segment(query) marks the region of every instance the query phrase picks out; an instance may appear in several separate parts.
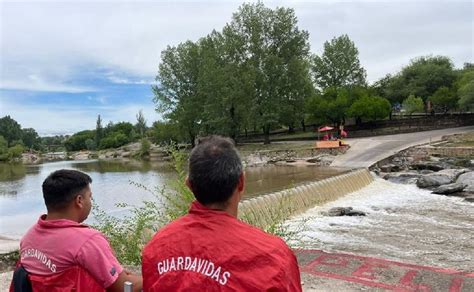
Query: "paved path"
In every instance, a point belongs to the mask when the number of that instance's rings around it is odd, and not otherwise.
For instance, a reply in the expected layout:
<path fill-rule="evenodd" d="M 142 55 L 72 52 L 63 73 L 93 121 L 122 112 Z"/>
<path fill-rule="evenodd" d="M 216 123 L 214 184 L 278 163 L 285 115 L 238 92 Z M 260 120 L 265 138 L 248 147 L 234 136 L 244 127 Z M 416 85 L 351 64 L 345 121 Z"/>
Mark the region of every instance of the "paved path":
<path fill-rule="evenodd" d="M 447 129 L 401 134 L 371 137 L 365 138 L 347 139 L 347 143 L 350 145 L 350 149 L 343 155 L 338 156 L 332 163 L 331 166 L 335 167 L 358 168 L 368 167 L 375 163 L 388 157 L 400 151 L 413 146 L 419 145 L 441 140 L 441 136 L 461 133 L 474 132 L 474 126 L 469 126 L 467 127 L 451 128 Z"/>
<path fill-rule="evenodd" d="M 451 269 L 433 267 L 402 263 L 394 261 L 376 258 L 337 253 L 328 253 L 318 250 L 301 250 L 296 252 L 301 272 L 304 291 L 326 291 L 330 292 L 337 291 L 402 291 L 411 292 L 418 291 L 463 292 L 474 291 L 474 273 L 458 271 Z"/>

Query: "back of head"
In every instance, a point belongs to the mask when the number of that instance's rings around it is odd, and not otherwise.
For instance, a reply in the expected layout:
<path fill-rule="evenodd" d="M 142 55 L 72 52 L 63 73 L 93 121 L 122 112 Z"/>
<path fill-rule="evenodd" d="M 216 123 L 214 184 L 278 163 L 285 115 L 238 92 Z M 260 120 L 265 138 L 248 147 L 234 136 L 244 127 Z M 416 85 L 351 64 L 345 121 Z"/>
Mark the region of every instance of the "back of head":
<path fill-rule="evenodd" d="M 48 212 L 61 210 L 65 209 L 76 196 L 93 181 L 87 174 L 74 170 L 61 169 L 53 172 L 46 178 L 42 185 L 43 195 Z"/>
<path fill-rule="evenodd" d="M 189 174 L 188 178 L 193 192 L 197 200 L 202 204 L 225 203 L 231 197 L 239 182 L 239 179 L 243 169 L 241 161 L 236 149 L 233 143 L 230 139 L 219 136 L 210 136 L 201 139 L 198 145 L 192 150 L 189 161 Z"/>

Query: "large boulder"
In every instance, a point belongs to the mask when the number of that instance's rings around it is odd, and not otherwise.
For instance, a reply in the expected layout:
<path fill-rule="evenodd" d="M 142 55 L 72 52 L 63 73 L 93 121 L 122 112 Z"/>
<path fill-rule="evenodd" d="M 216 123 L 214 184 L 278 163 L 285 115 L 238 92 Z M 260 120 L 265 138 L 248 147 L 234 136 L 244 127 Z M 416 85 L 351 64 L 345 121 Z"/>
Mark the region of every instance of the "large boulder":
<path fill-rule="evenodd" d="M 402 172 L 398 173 L 392 173 L 386 174 L 383 178 L 389 181 L 396 183 L 400 183 L 404 184 L 415 183 L 422 175 L 417 173 L 409 172 Z"/>
<path fill-rule="evenodd" d="M 443 185 L 433 190 L 433 193 L 438 194 L 442 194 L 447 195 L 463 191 L 466 186 L 465 184 L 461 183 L 450 183 L 452 184 Z"/>
<path fill-rule="evenodd" d="M 435 174 L 445 175 L 449 177 L 453 182 L 456 181 L 459 176 L 465 173 L 471 171 L 468 169 L 445 169 L 440 171 L 439 171 Z"/>
<path fill-rule="evenodd" d="M 438 187 L 438 186 L 452 183 L 452 178 L 443 174 L 434 173 L 430 174 L 424 175 L 418 179 L 416 184 L 419 188 L 423 188 Z"/>
<path fill-rule="evenodd" d="M 467 187 L 465 191 L 474 192 L 474 171 L 470 171 L 472 172 L 466 172 L 462 174 L 457 177 L 456 182 L 465 184 Z"/>

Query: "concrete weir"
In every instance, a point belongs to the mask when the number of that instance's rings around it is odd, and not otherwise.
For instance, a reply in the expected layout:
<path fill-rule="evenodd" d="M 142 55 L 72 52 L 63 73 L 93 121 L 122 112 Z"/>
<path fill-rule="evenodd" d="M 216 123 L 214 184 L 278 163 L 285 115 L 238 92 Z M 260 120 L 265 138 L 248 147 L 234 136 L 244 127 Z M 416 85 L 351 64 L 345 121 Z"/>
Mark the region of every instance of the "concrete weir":
<path fill-rule="evenodd" d="M 344 174 L 284 190 L 249 199 L 241 202 L 239 208 L 239 218 L 263 229 L 283 220 L 289 216 L 304 212 L 308 209 L 323 203 L 334 200 L 344 195 L 358 190 L 370 184 L 374 179 L 368 170 L 364 168 L 355 170 Z"/>

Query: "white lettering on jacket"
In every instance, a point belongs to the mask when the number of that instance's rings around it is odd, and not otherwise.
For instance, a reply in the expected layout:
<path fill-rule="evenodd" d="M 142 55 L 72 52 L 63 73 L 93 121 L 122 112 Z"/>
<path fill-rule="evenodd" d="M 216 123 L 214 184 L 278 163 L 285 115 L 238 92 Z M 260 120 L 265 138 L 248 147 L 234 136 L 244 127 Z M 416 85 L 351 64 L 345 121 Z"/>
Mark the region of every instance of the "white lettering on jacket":
<path fill-rule="evenodd" d="M 207 259 L 187 257 L 172 257 L 161 261 L 157 263 L 157 271 L 160 276 L 169 272 L 178 271 L 190 271 L 198 273 L 211 278 L 221 285 L 226 285 L 231 275 L 231 273 L 222 269 L 222 267 L 216 265 L 211 261 Z"/>
<path fill-rule="evenodd" d="M 47 267 L 54 273 L 56 272 L 56 264 L 54 264 L 51 260 L 48 255 L 45 254 L 39 250 L 33 248 L 30 248 L 23 250 L 21 254 L 21 258 L 22 260 L 30 257 L 35 258 L 41 263 Z"/>

